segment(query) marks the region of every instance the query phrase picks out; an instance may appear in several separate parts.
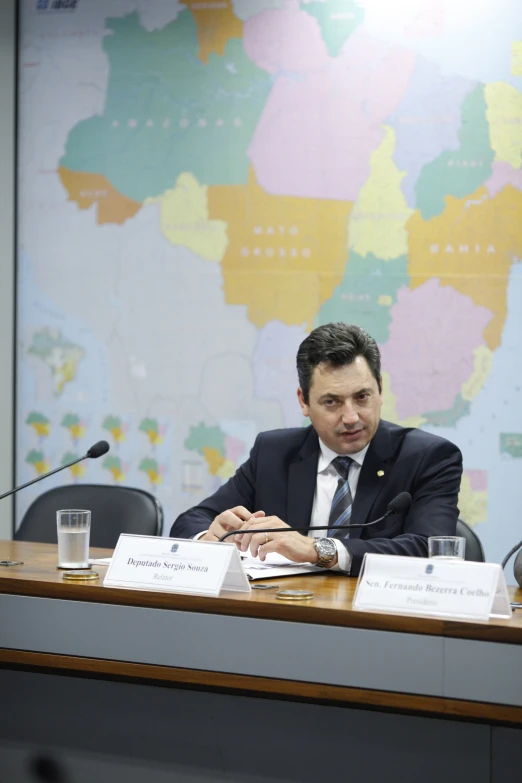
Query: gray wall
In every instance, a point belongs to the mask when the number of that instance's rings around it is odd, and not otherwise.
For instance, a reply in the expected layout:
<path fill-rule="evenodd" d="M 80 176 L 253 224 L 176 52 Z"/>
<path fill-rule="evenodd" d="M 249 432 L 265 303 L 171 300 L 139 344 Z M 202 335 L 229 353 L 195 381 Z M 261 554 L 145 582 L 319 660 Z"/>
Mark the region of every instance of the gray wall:
<path fill-rule="evenodd" d="M 521 730 L 398 714 L 186 690 L 174 688 L 4 670 L 0 672 L 0 685 L 4 703 L 11 707 L 0 712 L 0 773 L 2 780 L 26 783 L 44 778 L 28 777 L 31 759 L 44 757 L 57 770 L 54 779 L 70 783 L 125 781 L 129 783 L 164 783 L 184 781 L 195 783 L 315 783 L 323 780 L 404 783 L 465 783 L 519 783 L 522 760 Z M 82 705 L 80 710 L 71 709 L 71 705 Z"/>
<path fill-rule="evenodd" d="M 15 201 L 14 197 L 15 173 L 15 89 L 16 39 L 15 12 L 16 0 L 1 0 L 0 5 L 0 494 L 13 484 L 13 443 L 14 401 L 13 397 L 14 347 L 14 271 L 15 267 L 14 252 Z M 12 538 L 12 499 L 0 501 L 0 539 Z"/>

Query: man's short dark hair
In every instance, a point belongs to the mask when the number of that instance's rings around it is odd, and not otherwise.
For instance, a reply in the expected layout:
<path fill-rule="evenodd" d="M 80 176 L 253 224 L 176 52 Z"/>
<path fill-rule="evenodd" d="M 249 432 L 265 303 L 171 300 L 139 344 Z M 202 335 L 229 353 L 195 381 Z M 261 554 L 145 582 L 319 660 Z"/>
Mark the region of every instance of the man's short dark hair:
<path fill-rule="evenodd" d="M 380 352 L 376 342 L 365 330 L 356 325 L 339 322 L 320 326 L 313 330 L 301 344 L 297 353 L 297 370 L 299 382 L 305 403 L 309 404 L 309 393 L 314 369 L 320 364 L 325 364 L 335 368 L 351 364 L 359 356 L 364 357 L 378 385 L 379 393 L 382 389 Z"/>

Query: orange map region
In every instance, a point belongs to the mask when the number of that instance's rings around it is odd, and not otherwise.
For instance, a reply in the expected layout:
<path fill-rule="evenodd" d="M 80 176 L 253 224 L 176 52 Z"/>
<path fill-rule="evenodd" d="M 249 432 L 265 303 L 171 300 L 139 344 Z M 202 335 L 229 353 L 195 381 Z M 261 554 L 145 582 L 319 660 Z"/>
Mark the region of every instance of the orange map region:
<path fill-rule="evenodd" d="M 209 218 L 227 221 L 229 242 L 222 264 L 226 303 L 247 305 L 249 320 L 259 328 L 274 319 L 289 325 L 305 325 L 310 329 L 323 302 L 330 298 L 336 286 L 341 283 L 348 255 L 347 222 L 354 202 L 274 196 L 268 195 L 258 184 L 251 169 L 247 186 L 209 186 L 208 191 Z"/>
<path fill-rule="evenodd" d="M 202 62 L 207 63 L 211 52 L 221 56 L 224 52 L 229 38 L 243 38 L 243 23 L 236 17 L 230 0 L 181 0 L 181 2 L 191 10 L 197 24 L 199 47 L 198 56 Z"/>
<path fill-rule="evenodd" d="M 211 475 L 217 475 L 220 468 L 225 461 L 225 458 L 217 449 L 208 447 L 203 447 L 202 450 L 203 454 L 208 466 Z"/>
<path fill-rule="evenodd" d="M 69 200 L 76 202 L 80 209 L 87 209 L 97 202 L 97 223 L 101 225 L 106 223 L 117 224 L 122 224 L 128 219 L 133 217 L 141 209 L 141 204 L 124 196 L 112 186 L 110 182 L 102 175 L 83 172 L 72 171 L 66 168 L 59 167 L 58 172 L 61 180 L 69 195 Z"/>
<path fill-rule="evenodd" d="M 438 278 L 443 285 L 449 285 L 491 311 L 494 315 L 484 332 L 487 347 L 492 350 L 499 346 L 506 316 L 508 277 L 514 257 L 520 257 L 522 253 L 522 192 L 508 185 L 493 198 L 489 198 L 487 190 L 482 186 L 471 195 L 459 200 L 451 196 L 446 197 L 446 207 L 442 215 L 425 221 L 417 211 L 407 224 L 409 239 L 409 270 L 412 289 L 422 285 L 428 278 Z"/>

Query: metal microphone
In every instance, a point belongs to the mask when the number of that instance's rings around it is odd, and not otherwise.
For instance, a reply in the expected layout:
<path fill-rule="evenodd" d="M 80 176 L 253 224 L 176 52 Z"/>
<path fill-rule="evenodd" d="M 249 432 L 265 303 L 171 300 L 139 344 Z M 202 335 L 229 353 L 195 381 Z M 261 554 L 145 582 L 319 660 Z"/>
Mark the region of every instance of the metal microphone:
<path fill-rule="evenodd" d="M 520 552 L 515 559 L 514 568 L 514 575 L 516 580 L 520 587 L 522 587 L 522 552 Z M 512 555 L 516 553 L 522 546 L 522 541 L 521 541 L 513 547 L 507 554 L 503 560 L 501 564 L 501 568 L 504 569 Z"/>
<path fill-rule="evenodd" d="M 522 552 L 519 552 L 515 559 L 514 568 L 514 575 L 517 582 L 520 587 L 522 587 Z"/>
<path fill-rule="evenodd" d="M 385 514 L 373 521 L 361 523 L 355 523 L 337 526 L 333 525 L 314 526 L 302 527 L 264 528 L 249 530 L 233 530 L 228 532 L 219 538 L 219 542 L 223 542 L 229 537 L 238 533 L 243 534 L 269 533 L 290 531 L 301 532 L 313 530 L 327 530 L 334 529 L 336 530 L 368 527 L 376 524 L 384 520 L 390 515 L 400 513 L 409 509 L 412 503 L 412 496 L 407 492 L 402 492 L 389 503 Z"/>
<path fill-rule="evenodd" d="M 507 554 L 503 560 L 501 564 L 501 568 L 504 569 L 512 555 L 519 550 L 522 546 L 522 541 L 521 541 L 511 549 Z"/>
<path fill-rule="evenodd" d="M 91 446 L 85 455 L 70 463 L 61 466 L 49 472 L 39 476 L 34 479 L 7 492 L 1 495 L 0 496 L 0 500 L 15 493 L 28 486 L 44 479 L 60 471 L 70 467 L 88 458 L 96 459 L 105 454 L 109 451 L 110 447 L 107 441 L 102 440 Z"/>

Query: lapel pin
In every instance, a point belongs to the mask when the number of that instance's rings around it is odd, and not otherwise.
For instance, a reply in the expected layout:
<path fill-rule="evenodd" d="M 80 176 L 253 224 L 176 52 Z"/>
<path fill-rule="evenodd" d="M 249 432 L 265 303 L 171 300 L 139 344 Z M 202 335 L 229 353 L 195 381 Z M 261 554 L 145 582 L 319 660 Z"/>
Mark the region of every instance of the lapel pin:
<path fill-rule="evenodd" d="M 379 470 L 378 472 L 377 470 L 377 476 L 380 477 L 384 476 L 384 472 L 383 470 Z"/>

